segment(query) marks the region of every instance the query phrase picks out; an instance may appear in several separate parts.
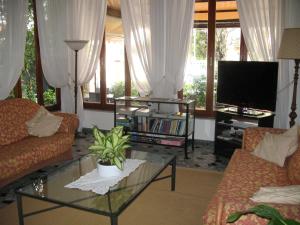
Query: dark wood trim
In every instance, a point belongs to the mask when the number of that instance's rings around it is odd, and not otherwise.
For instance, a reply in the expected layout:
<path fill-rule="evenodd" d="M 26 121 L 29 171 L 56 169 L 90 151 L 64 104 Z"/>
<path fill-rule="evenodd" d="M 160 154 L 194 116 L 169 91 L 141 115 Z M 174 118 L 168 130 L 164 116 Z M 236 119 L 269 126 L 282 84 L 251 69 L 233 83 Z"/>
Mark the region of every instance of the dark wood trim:
<path fill-rule="evenodd" d="M 215 33 L 216 25 L 215 27 L 216 13 L 215 14 L 216 6 L 216 1 L 214 0 L 209 0 L 209 6 L 208 4 L 209 9 L 208 26 L 208 36 L 207 57 L 207 81 L 206 102 L 206 110 L 209 116 L 210 115 L 211 115 L 213 111 L 213 99 L 214 79 L 214 63 L 215 43 Z"/>
<path fill-rule="evenodd" d="M 245 41 L 241 30 L 241 35 L 240 50 L 240 60 L 243 61 L 247 61 L 247 53 L 248 53 Z"/>
<path fill-rule="evenodd" d="M 58 110 L 61 110 L 61 89 L 60 88 L 56 88 L 56 106 Z"/>
<path fill-rule="evenodd" d="M 216 10 L 217 14 L 219 12 L 237 12 L 237 9 L 226 9 L 222 10 Z M 208 13 L 208 10 L 195 10 L 194 13 Z"/>
<path fill-rule="evenodd" d="M 83 104 L 85 109 L 97 110 L 112 111 L 113 111 L 113 104 L 101 104 L 93 102 L 84 102 Z"/>
<path fill-rule="evenodd" d="M 22 98 L 22 92 L 21 81 L 21 77 L 20 77 L 17 82 L 14 88 L 14 92 L 15 98 Z"/>
<path fill-rule="evenodd" d="M 125 96 L 131 96 L 131 78 L 130 74 L 129 65 L 127 57 L 125 45 L 124 48 L 124 57 L 125 61 L 124 59 L 125 65 Z"/>
<path fill-rule="evenodd" d="M 237 0 L 216 0 L 216 2 L 234 2 Z M 195 0 L 195 2 L 208 2 L 211 0 Z"/>
<path fill-rule="evenodd" d="M 100 53 L 100 103 L 102 106 L 106 105 L 106 38 L 105 36 L 106 32 L 104 32 L 103 38 L 102 45 Z"/>
<path fill-rule="evenodd" d="M 197 109 L 196 107 L 195 113 L 194 113 L 196 118 L 201 118 L 214 119 L 215 117 L 216 112 L 214 111 L 210 112 L 206 110 Z"/>
<path fill-rule="evenodd" d="M 239 27 L 240 27 L 240 25 L 239 20 L 231 20 L 229 21 L 216 21 L 216 25 L 215 23 L 216 28 Z M 208 21 L 201 21 L 197 20 L 197 22 L 195 19 L 194 24 L 194 26 L 192 27 L 197 28 L 208 28 Z"/>
<path fill-rule="evenodd" d="M 110 16 L 114 17 L 121 18 L 121 11 L 119 10 L 108 7 L 107 8 L 107 15 Z"/>
<path fill-rule="evenodd" d="M 37 95 L 38 104 L 43 105 L 44 105 L 43 92 L 44 92 L 43 87 L 43 78 L 41 62 L 40 53 L 40 47 L 38 34 L 38 30 L 36 8 L 36 0 L 32 0 L 33 10 L 34 27 L 34 31 L 35 49 L 35 53 L 36 77 Z"/>

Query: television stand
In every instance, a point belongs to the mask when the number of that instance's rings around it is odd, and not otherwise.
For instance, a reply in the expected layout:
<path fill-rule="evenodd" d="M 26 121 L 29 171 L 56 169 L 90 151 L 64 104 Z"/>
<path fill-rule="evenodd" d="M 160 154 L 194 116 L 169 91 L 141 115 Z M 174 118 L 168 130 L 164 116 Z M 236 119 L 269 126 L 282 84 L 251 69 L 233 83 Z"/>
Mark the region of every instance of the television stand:
<path fill-rule="evenodd" d="M 215 154 L 230 157 L 235 149 L 241 148 L 242 144 L 243 137 L 243 133 L 246 128 L 253 127 L 273 127 L 273 122 L 275 114 L 271 112 L 265 111 L 258 111 L 251 109 L 246 112 L 241 114 L 237 112 L 237 107 L 228 107 L 216 110 L 215 131 L 215 143 L 214 141 Z"/>
<path fill-rule="evenodd" d="M 264 112 L 252 109 L 250 109 L 242 107 L 228 107 L 226 111 L 229 112 L 236 113 L 241 115 L 256 116 L 260 116 L 264 115 Z"/>

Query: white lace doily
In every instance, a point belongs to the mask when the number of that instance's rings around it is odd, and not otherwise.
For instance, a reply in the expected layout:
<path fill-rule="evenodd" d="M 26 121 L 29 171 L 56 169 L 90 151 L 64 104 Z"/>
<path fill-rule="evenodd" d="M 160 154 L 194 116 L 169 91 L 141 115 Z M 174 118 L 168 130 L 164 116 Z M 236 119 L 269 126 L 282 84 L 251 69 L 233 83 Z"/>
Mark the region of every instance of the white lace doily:
<path fill-rule="evenodd" d="M 108 192 L 110 187 L 114 186 L 116 184 L 120 181 L 125 177 L 126 177 L 143 163 L 145 162 L 145 160 L 131 159 L 126 159 L 126 160 L 124 164 L 124 168 L 120 176 L 110 177 L 109 178 L 105 177 L 101 177 L 98 173 L 97 168 L 92 171 L 86 174 L 75 181 L 65 186 L 67 188 L 76 188 L 85 191 L 92 191 L 98 194 L 102 195 Z"/>

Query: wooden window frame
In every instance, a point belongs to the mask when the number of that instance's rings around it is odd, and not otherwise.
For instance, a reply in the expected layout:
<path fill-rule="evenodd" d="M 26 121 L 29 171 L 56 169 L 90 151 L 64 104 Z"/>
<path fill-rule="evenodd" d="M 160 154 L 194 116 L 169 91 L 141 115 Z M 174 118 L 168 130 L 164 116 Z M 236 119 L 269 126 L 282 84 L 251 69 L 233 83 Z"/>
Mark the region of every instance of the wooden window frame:
<path fill-rule="evenodd" d="M 40 47 L 38 35 L 37 17 L 36 10 L 36 0 L 32 0 L 33 10 L 34 33 L 35 49 L 35 58 L 36 68 L 35 70 L 36 74 L 37 100 L 39 105 L 44 105 L 44 101 L 43 94 L 44 91 L 43 86 L 43 75 L 41 61 L 40 51 Z M 57 111 L 61 109 L 61 100 L 60 89 L 56 87 L 56 104 L 44 107 L 48 109 L 48 110 L 53 111 Z M 16 98 L 22 98 L 22 96 L 21 77 L 20 77 L 17 82 L 14 88 L 14 94 Z"/>
<path fill-rule="evenodd" d="M 195 113 L 195 117 L 210 118 L 214 118 L 215 116 L 213 92 L 214 88 L 214 74 L 215 52 L 215 32 L 216 28 L 226 27 L 230 28 L 231 27 L 240 27 L 239 21 L 237 20 L 226 21 L 226 24 L 217 24 L 216 17 L 216 4 L 219 0 L 196 0 L 196 2 L 208 2 L 208 21 L 202 24 L 201 21 L 197 21 L 194 25 L 194 28 L 208 28 L 208 35 L 207 58 L 207 78 L 206 101 L 206 105 L 205 109 L 196 108 Z M 241 32 L 240 51 L 240 61 L 247 61 L 247 50 L 244 39 Z M 178 94 L 178 98 L 183 98 L 183 89 Z M 223 21 L 218 21 L 219 23 Z M 227 0 L 232 1 L 234 0 Z"/>
<path fill-rule="evenodd" d="M 106 41 L 105 32 L 104 32 L 102 44 L 100 54 L 100 102 L 83 102 L 84 108 L 87 109 L 97 110 L 112 111 L 114 106 L 112 103 L 107 103 L 107 99 L 106 98 L 107 94 L 106 89 L 107 91 L 106 84 Z M 124 45 L 124 49 L 125 75 L 125 95 L 130 97 L 131 93 L 131 80 L 130 76 L 128 60 L 127 58 L 125 46 Z"/>

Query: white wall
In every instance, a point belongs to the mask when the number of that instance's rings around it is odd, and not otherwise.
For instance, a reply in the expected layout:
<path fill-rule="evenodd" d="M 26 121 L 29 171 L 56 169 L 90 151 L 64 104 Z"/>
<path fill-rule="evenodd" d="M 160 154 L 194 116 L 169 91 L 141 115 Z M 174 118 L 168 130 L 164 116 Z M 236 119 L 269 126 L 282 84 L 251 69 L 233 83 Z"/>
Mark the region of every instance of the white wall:
<path fill-rule="evenodd" d="M 102 129 L 107 130 L 111 129 L 113 126 L 113 112 L 102 111 L 96 110 L 84 110 L 84 113 L 83 128 L 92 128 L 94 124 L 95 125 Z M 212 141 L 214 140 L 215 120 L 213 119 L 196 119 L 195 124 L 195 139 Z"/>

